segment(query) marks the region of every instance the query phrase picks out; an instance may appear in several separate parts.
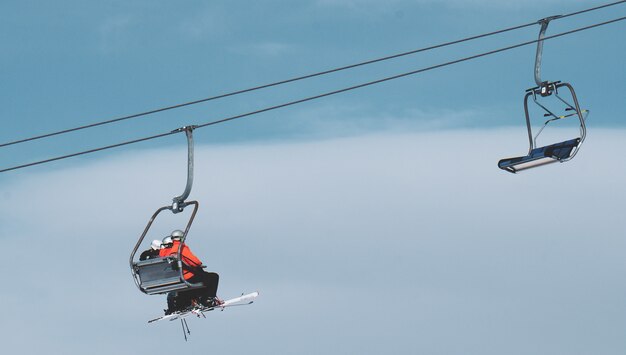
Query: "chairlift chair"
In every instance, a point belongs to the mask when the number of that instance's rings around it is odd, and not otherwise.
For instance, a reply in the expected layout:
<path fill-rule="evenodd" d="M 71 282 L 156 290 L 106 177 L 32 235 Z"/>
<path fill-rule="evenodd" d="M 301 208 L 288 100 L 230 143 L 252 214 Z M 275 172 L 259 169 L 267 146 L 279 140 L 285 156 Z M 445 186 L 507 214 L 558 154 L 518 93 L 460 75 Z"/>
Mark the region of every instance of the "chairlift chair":
<path fill-rule="evenodd" d="M 556 162 L 565 162 L 574 158 L 585 138 L 586 134 L 585 120 L 589 111 L 580 109 L 579 103 L 572 85 L 558 81 L 552 82 L 541 80 L 541 62 L 544 36 L 550 21 L 562 16 L 558 15 L 542 19 L 537 22 L 541 25 L 537 47 L 534 72 L 536 87 L 527 90 L 524 100 L 524 105 L 529 143 L 528 155 L 502 159 L 498 163 L 499 168 L 512 173 Z M 537 138 L 548 125 L 549 123 L 573 116 L 578 117 L 580 124 L 580 135 L 575 138 L 537 148 Z M 544 117 L 550 117 L 544 124 L 534 137 L 533 135 L 528 107 L 528 100 L 531 96 L 534 103 L 544 111 Z M 565 113 L 559 115 L 553 112 L 545 106 L 538 102 L 537 96 L 546 97 L 553 95 L 565 105 Z M 559 94 L 559 88 L 567 88 L 572 96 L 573 104 L 563 99 Z"/>
<path fill-rule="evenodd" d="M 574 158 L 585 138 L 586 134 L 585 120 L 589 110 L 581 110 L 575 93 L 573 88 L 570 84 L 558 82 L 550 83 L 545 82 L 540 86 L 527 90 L 524 101 L 525 114 L 530 147 L 527 155 L 523 156 L 503 159 L 498 162 L 498 168 L 514 173 L 531 168 L 540 166 L 556 162 L 565 162 Z M 580 134 L 578 137 L 560 142 L 547 145 L 541 147 L 537 147 L 537 138 L 550 123 L 559 120 L 573 116 L 578 117 L 580 124 Z M 530 116 L 528 108 L 528 101 L 531 97 L 535 103 L 545 111 L 544 117 L 550 117 L 544 124 L 534 137 L 533 135 Z M 548 96 L 553 95 L 566 105 L 565 110 L 566 114 L 558 115 L 556 114 L 537 101 L 537 95 L 544 96 Z M 571 94 L 573 99 L 573 105 L 564 100 L 558 93 L 559 88 L 567 88 Z"/>
<path fill-rule="evenodd" d="M 174 131 L 185 131 L 188 143 L 188 165 L 187 184 L 184 192 L 180 196 L 174 197 L 172 205 L 165 206 L 161 207 L 153 214 L 130 255 L 129 262 L 132 275 L 136 285 L 142 293 L 151 295 L 168 293 L 174 291 L 185 291 L 204 287 L 203 283 L 191 283 L 185 280 L 183 276 L 183 269 L 184 263 L 182 260 L 181 253 L 189 230 L 197 212 L 199 205 L 198 201 L 185 201 L 190 193 L 193 181 L 193 145 L 192 132 L 195 126 L 185 126 Z M 139 248 L 157 216 L 163 211 L 168 210 L 175 214 L 183 211 L 186 207 L 191 205 L 195 206 L 194 207 L 180 241 L 176 256 L 172 256 L 155 258 L 139 261 L 134 260 L 136 254 Z"/>
<path fill-rule="evenodd" d="M 175 257 L 171 256 L 155 258 L 135 262 L 134 258 L 138 250 L 154 221 L 160 213 L 166 210 L 172 210 L 172 206 L 165 206 L 160 208 L 153 214 L 133 250 L 130 257 L 130 262 L 131 270 L 136 286 L 144 293 L 151 295 L 168 293 L 174 291 L 182 291 L 204 287 L 202 283 L 190 283 L 183 278 L 183 263 L 181 255 L 182 249 L 189 230 L 197 212 L 199 205 L 197 201 L 190 201 L 185 203 L 194 207 L 185 229 Z"/>

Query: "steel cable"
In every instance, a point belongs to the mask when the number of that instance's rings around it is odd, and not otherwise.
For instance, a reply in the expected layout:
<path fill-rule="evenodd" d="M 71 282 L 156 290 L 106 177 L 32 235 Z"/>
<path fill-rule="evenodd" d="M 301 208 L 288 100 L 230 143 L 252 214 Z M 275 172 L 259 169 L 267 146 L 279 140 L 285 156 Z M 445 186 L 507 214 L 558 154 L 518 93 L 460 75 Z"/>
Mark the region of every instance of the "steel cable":
<path fill-rule="evenodd" d="M 531 26 L 537 24 L 537 20 L 532 22 L 507 28 L 448 42 L 379 58 L 365 61 L 332 69 L 287 79 L 271 83 L 231 92 L 187 102 L 164 107 L 94 123 L 40 135 L 8 142 L 0 144 L 0 148 L 21 143 L 47 138 L 72 132 L 104 125 L 128 120 L 157 113 L 171 110 L 237 95 L 272 87 L 324 75 L 397 58 L 465 42 L 511 31 Z M 622 0 L 558 16 L 554 20 L 561 19 L 620 4 L 626 2 L 626 0 Z"/>
<path fill-rule="evenodd" d="M 204 123 L 196 126 L 197 129 L 241 118 L 246 117 L 313 100 L 357 89 L 392 80 L 459 63 L 502 52 L 539 42 L 537 39 L 470 56 L 420 69 L 372 81 L 349 87 L 281 104 L 242 114 Z M 1 173 L 51 162 L 113 148 L 132 144 L 163 137 L 178 133 L 180 130 L 173 131 L 152 136 L 129 141 L 66 155 L 7 168 L 0 170 Z M 544 37 L 543 41 L 552 39 L 605 25 L 621 21 L 626 20 L 626 17 L 619 18 L 583 27 L 549 36 Z"/>

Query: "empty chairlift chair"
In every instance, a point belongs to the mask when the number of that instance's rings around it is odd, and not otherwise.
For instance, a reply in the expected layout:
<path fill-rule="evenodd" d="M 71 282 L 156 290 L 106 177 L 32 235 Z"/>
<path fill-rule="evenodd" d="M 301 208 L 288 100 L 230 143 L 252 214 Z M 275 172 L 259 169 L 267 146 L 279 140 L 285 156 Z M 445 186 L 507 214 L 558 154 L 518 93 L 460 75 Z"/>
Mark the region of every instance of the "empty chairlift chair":
<path fill-rule="evenodd" d="M 503 159 L 498 162 L 498 167 L 512 173 L 516 173 L 523 170 L 556 162 L 565 162 L 573 159 L 584 140 L 586 134 L 585 121 L 588 111 L 581 110 L 573 87 L 568 83 L 541 81 L 541 63 L 544 38 L 549 22 L 562 16 L 558 15 L 538 20 L 541 27 L 537 44 L 534 73 L 534 79 L 537 86 L 527 90 L 524 101 L 525 114 L 530 148 L 527 155 Z M 537 138 L 550 123 L 559 120 L 573 116 L 578 117 L 580 124 L 580 133 L 578 137 L 540 147 L 537 146 Z M 549 118 L 533 138 L 531 122 L 528 106 L 528 100 L 531 96 L 536 105 L 540 107 L 544 112 L 543 116 Z M 548 97 L 552 95 L 565 106 L 565 113 L 558 115 L 537 101 L 537 97 Z M 568 88 L 574 103 L 569 103 L 559 95 L 559 88 Z"/>
<path fill-rule="evenodd" d="M 565 162 L 573 159 L 584 140 L 586 135 L 585 120 L 589 110 L 581 110 L 573 88 L 569 83 L 553 82 L 555 83 L 544 83 L 540 86 L 527 90 L 524 102 L 527 128 L 530 148 L 527 155 L 523 156 L 502 159 L 498 163 L 498 168 L 514 173 L 531 168 L 540 166 L 556 162 Z M 577 117 L 580 123 L 580 135 L 574 138 L 544 146 L 537 147 L 537 138 L 550 123 L 559 120 L 564 119 L 569 117 Z M 530 116 L 528 108 L 528 99 L 532 98 L 535 103 L 545 112 L 544 117 L 549 117 L 535 136 L 533 136 Z M 537 101 L 537 95 L 545 97 L 553 95 L 565 105 L 565 113 L 561 115 L 556 114 Z M 568 103 L 559 95 L 558 90 L 561 88 L 568 88 L 573 99 L 573 104 Z"/>

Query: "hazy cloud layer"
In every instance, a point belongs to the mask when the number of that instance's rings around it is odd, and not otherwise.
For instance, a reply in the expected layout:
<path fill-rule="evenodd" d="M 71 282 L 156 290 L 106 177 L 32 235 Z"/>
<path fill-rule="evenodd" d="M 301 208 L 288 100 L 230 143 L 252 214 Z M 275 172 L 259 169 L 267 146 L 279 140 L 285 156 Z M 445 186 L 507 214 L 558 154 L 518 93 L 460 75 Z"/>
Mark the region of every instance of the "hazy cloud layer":
<path fill-rule="evenodd" d="M 368 104 L 340 104 L 334 103 L 332 104 L 321 104 L 313 108 L 301 111 L 292 116 L 292 120 L 286 123 L 292 128 L 304 132 L 316 132 L 321 136 L 327 136 L 335 134 L 352 135 L 359 135 L 373 132 L 388 131 L 396 132 L 417 131 L 423 132 L 428 131 L 446 129 L 464 128 L 474 125 L 478 120 L 495 121 L 502 117 L 499 113 L 500 109 L 494 106 L 487 108 L 470 108 L 461 110 L 447 109 L 428 109 L 414 108 L 397 110 L 396 112 L 377 109 Z M 500 127 L 504 122 L 497 122 Z"/>
<path fill-rule="evenodd" d="M 120 354 L 190 352 L 281 354 L 307 353 L 364 354 L 400 353 L 445 354 L 624 354 L 623 331 L 626 325 L 624 240 L 624 158 L 614 152 L 626 151 L 626 131 L 592 131 L 576 160 L 513 176 L 496 168 L 497 159 L 525 152 L 525 133 L 518 130 L 466 130 L 423 134 L 390 134 L 311 142 L 230 146 L 202 146 L 197 149 L 195 185 L 191 195 L 202 204 L 188 243 L 210 268 L 221 273 L 220 296 L 227 297 L 258 289 L 262 294 L 255 305 L 209 314 L 207 320 L 190 319 L 191 341 L 184 345 L 179 323 L 145 324 L 162 311 L 164 298 L 144 295 L 135 289 L 128 267 L 128 255 L 152 212 L 183 190 L 185 177 L 185 150 L 160 150 L 87 163 L 79 167 L 31 175 L 0 187 L 0 224 L 5 247 L 3 299 L 5 307 L 0 325 L 7 353 Z M 158 222 L 151 240 L 179 227 L 185 215 L 167 216 Z"/>

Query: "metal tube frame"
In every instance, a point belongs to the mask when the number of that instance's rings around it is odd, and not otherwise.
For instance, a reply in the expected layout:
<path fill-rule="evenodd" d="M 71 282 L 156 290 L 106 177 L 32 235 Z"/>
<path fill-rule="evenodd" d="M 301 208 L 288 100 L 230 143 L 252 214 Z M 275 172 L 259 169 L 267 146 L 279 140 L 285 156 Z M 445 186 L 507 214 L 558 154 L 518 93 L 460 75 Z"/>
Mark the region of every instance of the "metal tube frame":
<path fill-rule="evenodd" d="M 585 139 L 586 135 L 586 130 L 585 119 L 579 105 L 578 99 L 572 86 L 568 83 L 554 82 L 556 83 L 549 83 L 554 89 L 555 96 L 561 101 L 565 103 L 568 107 L 575 110 L 580 122 L 580 142 L 577 147 L 567 159 L 560 160 L 564 162 L 571 160 L 577 153 L 578 149 Z M 549 114 L 559 120 L 559 117 L 554 114 L 544 106 L 537 102 L 536 97 L 537 94 L 541 94 L 542 85 L 528 90 L 524 99 L 524 106 L 527 126 L 529 141 L 529 156 L 536 145 L 536 138 L 543 129 L 543 127 L 535 137 L 533 137 L 529 111 L 528 108 L 528 98 L 532 96 L 535 103 L 542 108 Z M 558 95 L 558 89 L 561 87 L 567 87 L 573 98 L 574 105 L 571 105 Z M 544 127 L 551 121 L 556 119 L 551 119 L 545 123 Z"/>
<path fill-rule="evenodd" d="M 136 273 L 133 261 L 139 247 L 143 241 L 154 221 L 161 212 L 165 210 L 169 210 L 175 213 L 172 206 L 165 206 L 160 208 L 153 214 L 132 251 L 129 259 L 129 263 L 135 284 L 141 292 L 146 293 L 141 287 L 139 277 Z M 184 279 L 183 272 L 183 265 L 181 255 L 183 246 L 192 223 L 196 215 L 199 205 L 198 201 L 190 201 L 185 203 L 185 206 L 194 205 L 194 208 L 185 229 L 178 248 L 177 255 L 177 264 L 179 268 L 179 276 L 181 281 L 191 288 L 200 287 L 203 285 L 190 283 Z"/>
<path fill-rule="evenodd" d="M 545 83 L 541 79 L 541 65 L 543 48 L 543 44 L 546 31 L 550 21 L 558 18 L 563 16 L 561 15 L 557 15 L 553 16 L 547 17 L 536 22 L 541 25 L 540 33 L 539 33 L 536 52 L 535 67 L 534 72 L 535 82 L 537 86 L 541 86 Z"/>
<path fill-rule="evenodd" d="M 184 131 L 186 135 L 188 146 L 188 162 L 187 177 L 187 181 L 185 189 L 182 194 L 173 198 L 172 209 L 173 213 L 178 213 L 183 211 L 187 204 L 185 201 L 188 197 L 191 191 L 193 183 L 194 157 L 193 130 L 198 126 L 185 126 L 175 130 L 172 132 L 179 132 Z"/>

